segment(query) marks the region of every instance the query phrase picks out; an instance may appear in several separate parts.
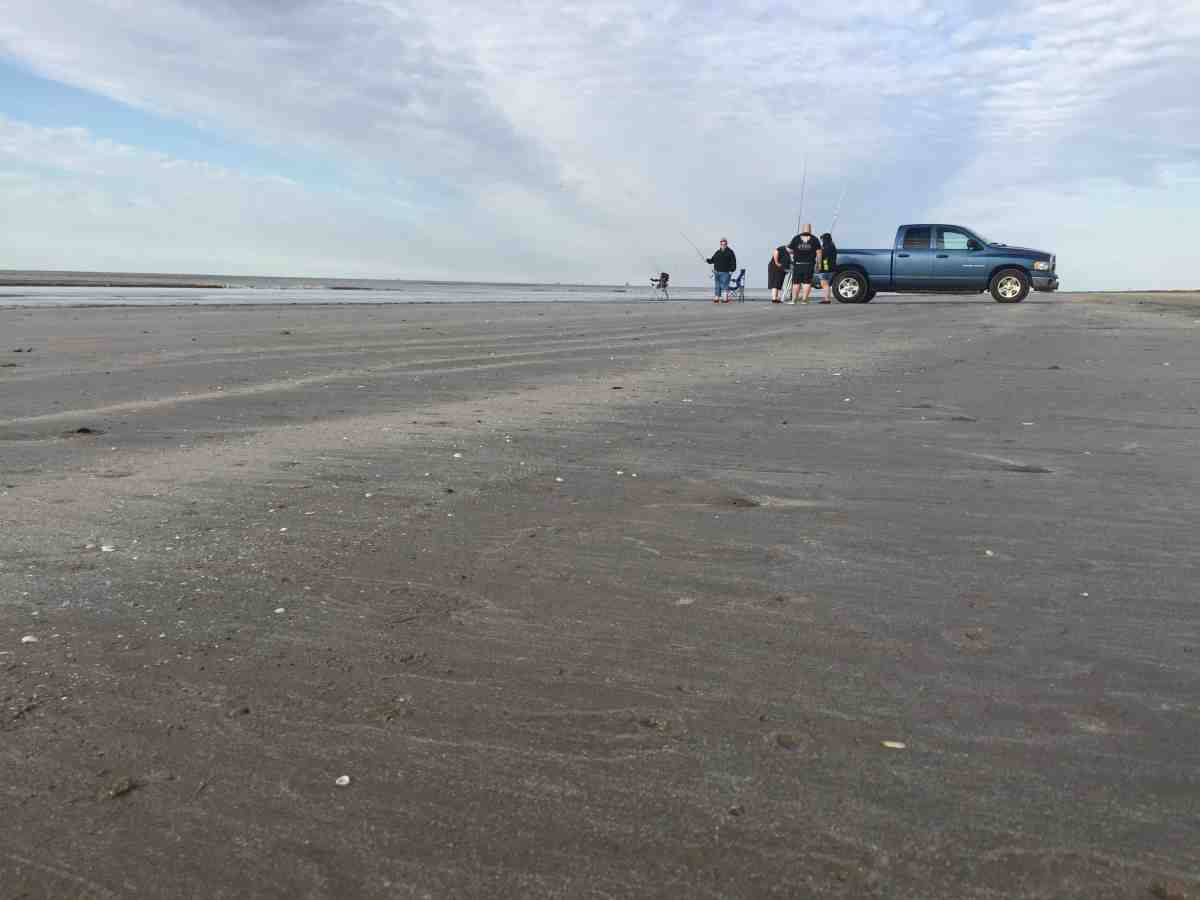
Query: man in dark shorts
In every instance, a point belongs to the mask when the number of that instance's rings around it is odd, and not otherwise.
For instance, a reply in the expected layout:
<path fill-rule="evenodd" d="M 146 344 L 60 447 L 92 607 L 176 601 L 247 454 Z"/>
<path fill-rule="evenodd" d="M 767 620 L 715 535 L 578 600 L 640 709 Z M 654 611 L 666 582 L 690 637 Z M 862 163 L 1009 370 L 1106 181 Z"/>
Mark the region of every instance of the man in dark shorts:
<path fill-rule="evenodd" d="M 792 265 L 790 251 L 786 245 L 781 245 L 774 250 L 768 265 L 768 286 L 771 291 L 771 302 L 777 304 L 782 302 L 781 294 L 786 276 Z"/>
<path fill-rule="evenodd" d="M 803 303 L 808 304 L 812 288 L 813 277 L 821 256 L 821 242 L 811 232 L 811 224 L 804 224 L 800 233 L 795 236 L 788 245 L 792 257 L 793 265 L 792 275 L 793 279 L 791 304 L 796 304 L 803 288 Z"/>

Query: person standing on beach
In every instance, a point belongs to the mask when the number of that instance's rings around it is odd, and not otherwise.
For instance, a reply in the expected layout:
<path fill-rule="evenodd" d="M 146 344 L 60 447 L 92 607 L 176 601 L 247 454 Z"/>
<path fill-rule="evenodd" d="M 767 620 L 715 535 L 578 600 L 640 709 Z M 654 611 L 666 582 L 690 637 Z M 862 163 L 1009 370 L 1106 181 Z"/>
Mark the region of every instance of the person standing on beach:
<path fill-rule="evenodd" d="M 837 249 L 830 232 L 821 234 L 821 247 L 819 269 L 817 276 L 824 289 L 824 299 L 819 302 L 822 304 L 828 304 L 832 303 L 831 294 L 831 289 L 837 258 Z"/>
<path fill-rule="evenodd" d="M 820 261 L 821 253 L 821 243 L 811 232 L 811 224 L 804 224 L 800 233 L 793 237 L 788 246 L 791 252 L 793 264 L 793 276 L 791 304 L 796 304 L 803 288 L 803 303 L 807 304 L 810 297 L 814 273 Z"/>
<path fill-rule="evenodd" d="M 786 276 L 792 265 L 790 252 L 787 245 L 781 245 L 774 250 L 768 265 L 768 286 L 771 291 L 771 303 L 783 303 L 781 294 Z"/>
<path fill-rule="evenodd" d="M 726 303 L 730 302 L 729 288 L 731 277 L 737 266 L 736 256 L 733 250 L 729 247 L 726 238 L 721 238 L 719 250 L 705 261 L 714 267 L 714 303 L 722 302 Z"/>

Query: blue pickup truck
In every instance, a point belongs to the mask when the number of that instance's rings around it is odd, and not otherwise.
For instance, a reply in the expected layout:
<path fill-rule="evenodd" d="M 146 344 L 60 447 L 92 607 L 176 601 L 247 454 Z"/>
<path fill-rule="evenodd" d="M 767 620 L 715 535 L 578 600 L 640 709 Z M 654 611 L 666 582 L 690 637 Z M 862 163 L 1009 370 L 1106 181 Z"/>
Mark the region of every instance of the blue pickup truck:
<path fill-rule="evenodd" d="M 989 291 L 997 303 L 1018 303 L 1025 299 L 1031 289 L 1038 291 L 1055 291 L 1058 286 L 1055 254 L 992 242 L 961 226 L 936 224 L 910 224 L 899 227 L 891 249 L 838 249 L 832 294 L 842 303 L 867 303 L 880 291 L 903 292 L 943 292 L 964 293 Z"/>

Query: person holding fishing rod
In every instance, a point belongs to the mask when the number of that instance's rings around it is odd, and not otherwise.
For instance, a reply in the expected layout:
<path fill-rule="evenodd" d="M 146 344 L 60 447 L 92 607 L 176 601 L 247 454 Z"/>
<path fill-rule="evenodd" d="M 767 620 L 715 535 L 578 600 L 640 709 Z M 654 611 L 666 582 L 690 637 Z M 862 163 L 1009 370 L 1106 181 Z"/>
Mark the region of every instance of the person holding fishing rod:
<path fill-rule="evenodd" d="M 722 302 L 727 303 L 731 302 L 729 287 L 732 275 L 737 267 L 736 253 L 729 247 L 726 239 L 722 238 L 719 243 L 719 249 L 709 258 L 705 259 L 706 263 L 712 265 L 714 270 L 714 303 Z"/>

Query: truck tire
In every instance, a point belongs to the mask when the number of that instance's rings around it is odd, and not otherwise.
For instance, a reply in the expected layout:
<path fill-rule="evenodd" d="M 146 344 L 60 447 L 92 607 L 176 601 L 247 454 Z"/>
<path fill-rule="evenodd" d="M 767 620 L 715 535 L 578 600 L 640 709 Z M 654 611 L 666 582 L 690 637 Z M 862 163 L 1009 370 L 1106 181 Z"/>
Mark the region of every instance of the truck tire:
<path fill-rule="evenodd" d="M 871 292 L 865 276 L 854 270 L 838 272 L 834 277 L 832 293 L 840 303 L 863 303 L 869 301 Z"/>
<path fill-rule="evenodd" d="M 1028 296 L 1031 286 L 1030 279 L 1023 270 L 1015 268 L 1005 268 L 995 273 L 991 280 L 989 287 L 990 292 L 995 301 L 999 303 L 1018 303 L 1022 301 Z"/>

